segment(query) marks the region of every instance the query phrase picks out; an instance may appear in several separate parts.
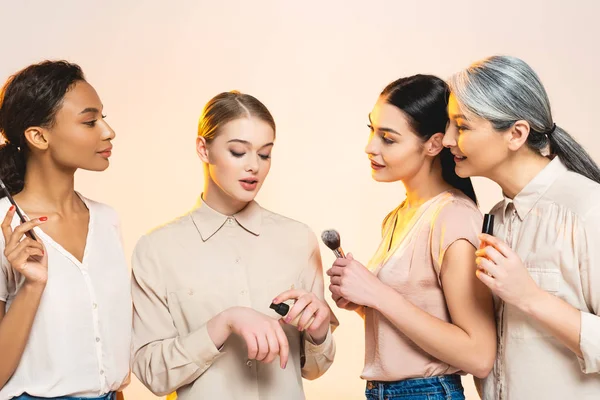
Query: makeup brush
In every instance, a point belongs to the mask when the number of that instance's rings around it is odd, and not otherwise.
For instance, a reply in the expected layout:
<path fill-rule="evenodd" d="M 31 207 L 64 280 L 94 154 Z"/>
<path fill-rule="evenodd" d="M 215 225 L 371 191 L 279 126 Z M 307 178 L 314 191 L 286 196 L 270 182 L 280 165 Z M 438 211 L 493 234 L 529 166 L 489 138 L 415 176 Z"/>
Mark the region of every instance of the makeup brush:
<path fill-rule="evenodd" d="M 332 229 L 323 231 L 321 236 L 322 240 L 326 246 L 332 250 L 337 258 L 345 258 L 345 254 L 341 247 L 341 239 L 339 233 L 335 230 Z"/>

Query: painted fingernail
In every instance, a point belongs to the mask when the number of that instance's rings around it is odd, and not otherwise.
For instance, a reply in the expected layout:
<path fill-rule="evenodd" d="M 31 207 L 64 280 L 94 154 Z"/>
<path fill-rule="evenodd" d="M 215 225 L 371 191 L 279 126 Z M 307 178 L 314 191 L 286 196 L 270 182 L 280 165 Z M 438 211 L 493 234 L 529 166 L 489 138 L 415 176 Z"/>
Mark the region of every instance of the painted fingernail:
<path fill-rule="evenodd" d="M 11 205 L 9 209 L 10 212 L 11 210 L 11 212 L 15 210 L 17 208 L 13 205 Z"/>
<path fill-rule="evenodd" d="M 48 217 L 44 216 L 42 217 L 41 218 L 40 216 L 39 221 L 44 222 L 48 220 Z"/>

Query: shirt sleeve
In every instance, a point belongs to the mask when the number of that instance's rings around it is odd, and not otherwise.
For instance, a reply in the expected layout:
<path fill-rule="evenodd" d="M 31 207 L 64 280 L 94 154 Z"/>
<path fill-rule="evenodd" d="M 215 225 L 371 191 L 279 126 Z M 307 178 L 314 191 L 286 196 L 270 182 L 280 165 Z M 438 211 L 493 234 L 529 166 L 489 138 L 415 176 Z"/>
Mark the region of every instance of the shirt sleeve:
<path fill-rule="evenodd" d="M 462 200 L 453 200 L 443 206 L 432 219 L 432 228 L 430 232 L 431 253 L 434 267 L 435 268 L 439 279 L 445 253 L 452 244 L 459 240 L 466 240 L 476 248 L 479 248 L 479 242 L 478 235 L 481 229 L 483 219 L 481 213 L 474 205 L 468 204 Z"/>
<path fill-rule="evenodd" d="M 8 268 L 10 268 L 4 254 L 5 245 L 3 236 L 0 239 L 0 261 L 1 259 L 0 266 L 0 301 L 5 302 L 7 301 L 9 296 L 8 283 L 9 278 L 8 273 Z"/>
<path fill-rule="evenodd" d="M 580 273 L 584 299 L 587 306 L 587 310 L 581 310 L 580 347 L 583 357 L 579 358 L 580 367 L 582 372 L 587 374 L 596 373 L 600 373 L 600 267 L 598 263 L 600 262 L 600 208 L 596 208 L 588 214 L 584 223 L 583 238 L 583 244 L 580 256 Z"/>
<path fill-rule="evenodd" d="M 316 344 L 312 338 L 307 334 L 304 335 L 304 342 L 305 362 L 302 368 L 302 376 L 306 379 L 312 380 L 317 378 L 324 374 L 332 364 L 335 356 L 336 348 L 332 333 L 339 326 L 339 322 L 332 311 L 330 310 L 331 315 L 330 320 L 330 326 L 324 341 L 320 344 Z M 309 230 L 309 244 L 310 254 L 307 267 L 308 276 L 312 277 L 310 286 L 310 290 L 320 299 L 324 301 L 324 281 L 322 264 L 319 246 L 315 234 Z"/>
<path fill-rule="evenodd" d="M 206 371 L 221 354 L 209 336 L 206 324 L 197 330 L 185 336 L 180 336 L 173 322 L 167 301 L 166 289 L 161 279 L 160 266 L 149 237 L 145 236 L 140 240 L 135 249 L 132 261 L 133 276 L 132 283 L 132 294 L 134 310 L 133 323 L 133 371 L 140 381 L 156 395 L 166 395 L 195 380 Z"/>

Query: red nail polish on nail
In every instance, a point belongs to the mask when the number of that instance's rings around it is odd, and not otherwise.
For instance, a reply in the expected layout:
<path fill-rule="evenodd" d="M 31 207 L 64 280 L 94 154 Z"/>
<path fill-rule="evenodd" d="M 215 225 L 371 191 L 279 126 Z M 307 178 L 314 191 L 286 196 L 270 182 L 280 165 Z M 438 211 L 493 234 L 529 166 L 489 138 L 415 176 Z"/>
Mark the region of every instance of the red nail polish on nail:
<path fill-rule="evenodd" d="M 10 209 L 9 207 L 9 211 L 11 211 L 11 212 L 15 210 L 16 207 L 14 205 L 11 205 Z"/>
<path fill-rule="evenodd" d="M 42 217 L 41 217 L 38 219 L 42 222 L 43 222 L 47 221 L 48 217 L 44 216 Z"/>

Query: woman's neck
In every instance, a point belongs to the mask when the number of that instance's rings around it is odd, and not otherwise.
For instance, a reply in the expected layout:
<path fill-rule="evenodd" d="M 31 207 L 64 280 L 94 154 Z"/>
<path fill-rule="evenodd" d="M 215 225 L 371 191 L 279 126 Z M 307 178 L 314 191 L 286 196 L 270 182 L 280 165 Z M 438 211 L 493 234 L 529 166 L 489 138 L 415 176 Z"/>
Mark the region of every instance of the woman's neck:
<path fill-rule="evenodd" d="M 425 166 L 414 176 L 409 179 L 403 180 L 406 192 L 405 206 L 408 208 L 413 208 L 418 207 L 439 194 L 454 188 L 444 180 L 442 176 L 441 164 L 438 156 L 431 166 Z"/>
<path fill-rule="evenodd" d="M 34 213 L 38 212 L 47 213 L 58 213 L 63 214 L 78 210 L 83 205 L 81 200 L 74 190 L 74 171 L 60 170 L 51 166 L 42 165 L 42 163 L 32 160 L 28 162 L 24 180 L 25 182 L 23 190 L 15 196 L 15 201 L 24 209 Z"/>
<path fill-rule="evenodd" d="M 487 177 L 499 184 L 503 191 L 504 195 L 512 199 L 550 163 L 550 159 L 532 151 L 522 151 L 524 152 L 515 154 L 493 170 Z"/>
<path fill-rule="evenodd" d="M 202 196 L 203 201 L 212 209 L 224 215 L 232 216 L 246 207 L 250 203 L 236 200 L 226 193 L 212 180 L 207 172 L 205 172 L 204 188 Z"/>

